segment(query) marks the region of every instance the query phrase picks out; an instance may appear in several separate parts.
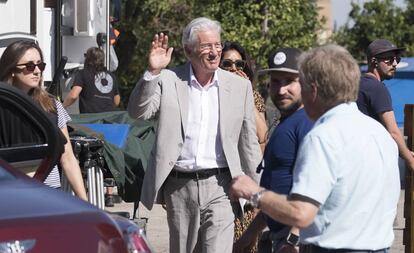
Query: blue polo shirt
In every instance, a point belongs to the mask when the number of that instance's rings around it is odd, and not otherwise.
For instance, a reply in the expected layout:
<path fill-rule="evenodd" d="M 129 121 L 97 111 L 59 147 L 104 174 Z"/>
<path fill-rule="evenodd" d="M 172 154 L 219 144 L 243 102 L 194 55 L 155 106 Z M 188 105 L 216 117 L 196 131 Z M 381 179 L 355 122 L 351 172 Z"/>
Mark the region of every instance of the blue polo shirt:
<path fill-rule="evenodd" d="M 277 193 L 288 195 L 292 187 L 293 169 L 299 146 L 304 136 L 309 132 L 313 125 L 313 123 L 307 116 L 303 108 L 282 119 L 280 123 L 273 132 L 266 147 L 264 158 L 264 170 L 262 174 L 260 185 Z M 267 217 L 267 223 L 269 228 L 272 232 L 276 232 L 284 228 L 284 225 L 273 220 L 269 217 Z"/>

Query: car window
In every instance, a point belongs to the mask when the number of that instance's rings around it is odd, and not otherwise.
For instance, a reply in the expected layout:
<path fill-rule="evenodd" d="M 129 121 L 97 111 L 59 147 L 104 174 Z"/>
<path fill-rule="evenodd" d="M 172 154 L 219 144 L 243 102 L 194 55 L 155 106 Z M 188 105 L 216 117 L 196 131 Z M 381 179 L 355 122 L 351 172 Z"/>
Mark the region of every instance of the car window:
<path fill-rule="evenodd" d="M 44 136 L 45 133 L 37 127 L 36 123 L 26 114 L 20 112 L 15 108 L 12 105 L 9 101 L 0 101 L 0 120 L 0 141 L 0 148 L 15 147 L 31 145 L 42 144 L 46 143 L 46 136 Z"/>
<path fill-rule="evenodd" d="M 54 123 L 58 120 L 54 114 L 45 112 L 36 102 L 26 94 L 17 88 L 6 83 L 0 82 L 0 157 L 11 165 L 16 168 L 24 167 L 35 168 L 36 170 L 33 177 L 41 181 L 45 180 L 52 169 L 58 162 L 64 150 L 64 146 L 66 139 L 62 132 Z"/>

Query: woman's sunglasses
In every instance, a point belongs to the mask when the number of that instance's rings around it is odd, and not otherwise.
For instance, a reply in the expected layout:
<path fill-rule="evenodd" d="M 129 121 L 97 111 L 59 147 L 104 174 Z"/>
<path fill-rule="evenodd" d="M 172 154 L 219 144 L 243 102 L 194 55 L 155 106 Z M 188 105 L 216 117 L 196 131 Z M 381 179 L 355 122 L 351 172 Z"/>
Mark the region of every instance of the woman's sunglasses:
<path fill-rule="evenodd" d="M 39 64 L 35 64 L 32 62 L 27 62 L 29 63 L 19 64 L 15 66 L 24 66 L 26 70 L 30 72 L 34 72 L 35 68 L 38 67 L 40 71 L 44 71 L 46 66 L 46 63 L 42 62 L 38 63 Z"/>
<path fill-rule="evenodd" d="M 235 66 L 237 70 L 242 70 L 244 69 L 246 65 L 246 61 L 244 60 L 239 60 L 233 61 L 229 59 L 224 59 L 221 64 L 221 67 L 225 69 L 230 69 L 234 66 L 233 65 Z"/>

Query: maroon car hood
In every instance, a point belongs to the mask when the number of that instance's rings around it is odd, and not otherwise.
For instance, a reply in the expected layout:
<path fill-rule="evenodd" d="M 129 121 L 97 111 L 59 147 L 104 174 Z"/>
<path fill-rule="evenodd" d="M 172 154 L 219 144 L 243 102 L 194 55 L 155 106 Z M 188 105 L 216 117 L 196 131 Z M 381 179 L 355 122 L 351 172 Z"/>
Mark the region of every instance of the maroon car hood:
<path fill-rule="evenodd" d="M 14 241 L 26 242 L 32 240 L 36 240 L 31 252 L 128 252 L 122 237 L 122 233 L 114 222 L 106 213 L 83 201 L 73 197 L 68 194 L 61 191 L 46 187 L 39 183 L 23 178 L 13 180 L 0 182 L 0 247 L 7 242 Z"/>

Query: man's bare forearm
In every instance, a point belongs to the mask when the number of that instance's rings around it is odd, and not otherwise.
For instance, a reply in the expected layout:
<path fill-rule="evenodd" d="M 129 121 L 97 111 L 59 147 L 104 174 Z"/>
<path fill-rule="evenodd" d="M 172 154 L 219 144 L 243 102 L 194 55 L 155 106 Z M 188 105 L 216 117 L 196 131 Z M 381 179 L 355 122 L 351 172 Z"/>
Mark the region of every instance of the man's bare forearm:
<path fill-rule="evenodd" d="M 309 203 L 303 201 L 295 200 L 288 200 L 286 196 L 269 191 L 265 191 L 260 201 L 260 207 L 261 211 L 268 215 L 273 219 L 280 222 L 300 229 L 306 227 L 311 224 L 316 214 L 318 208 Z"/>

